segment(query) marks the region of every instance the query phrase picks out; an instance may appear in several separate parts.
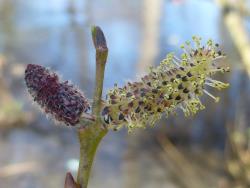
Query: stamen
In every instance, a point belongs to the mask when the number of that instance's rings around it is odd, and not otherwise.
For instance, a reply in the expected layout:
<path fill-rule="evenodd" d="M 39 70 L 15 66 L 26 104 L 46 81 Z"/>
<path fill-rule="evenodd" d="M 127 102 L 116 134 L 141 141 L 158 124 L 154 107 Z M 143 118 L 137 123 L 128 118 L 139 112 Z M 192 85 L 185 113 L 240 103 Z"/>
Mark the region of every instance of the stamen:
<path fill-rule="evenodd" d="M 217 80 L 214 80 L 208 77 L 207 79 L 206 77 L 206 81 L 205 84 L 218 89 L 218 90 L 226 88 L 230 85 L 227 83 L 222 82 Z"/>
<path fill-rule="evenodd" d="M 213 61 L 219 60 L 225 58 L 225 56 L 223 55 L 222 55 L 212 58 L 212 62 Z"/>
<path fill-rule="evenodd" d="M 218 100 L 221 98 L 213 96 L 212 94 L 207 91 L 208 90 L 203 89 L 204 93 L 206 94 L 215 100 L 216 103 L 220 101 Z"/>
<path fill-rule="evenodd" d="M 172 62 L 175 64 L 173 65 L 176 65 L 179 69 L 180 65 L 179 62 L 177 62 L 174 58 Z"/>

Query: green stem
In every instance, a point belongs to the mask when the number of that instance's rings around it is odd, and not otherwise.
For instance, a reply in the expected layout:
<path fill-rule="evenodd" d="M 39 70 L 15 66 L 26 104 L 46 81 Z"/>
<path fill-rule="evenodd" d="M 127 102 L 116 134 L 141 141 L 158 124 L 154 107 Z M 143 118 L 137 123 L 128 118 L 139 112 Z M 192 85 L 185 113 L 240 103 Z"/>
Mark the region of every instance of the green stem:
<path fill-rule="evenodd" d="M 93 107 L 93 115 L 96 115 L 97 117 L 100 115 L 102 96 L 103 84 L 105 68 L 107 58 L 108 54 L 108 50 L 105 37 L 102 31 L 99 26 L 95 26 L 93 27 L 92 28 L 92 37 L 93 41 L 96 51 L 96 80 L 94 98 Z"/>
<path fill-rule="evenodd" d="M 107 134 L 108 130 L 103 126 L 100 115 L 102 98 L 103 83 L 106 60 L 107 60 L 108 50 L 106 43 L 105 37 L 102 31 L 99 27 L 95 26 L 92 29 L 92 37 L 93 41 L 96 51 L 96 80 L 93 105 L 92 108 L 92 115 L 96 118 L 92 121 L 86 121 L 90 124 L 86 127 L 78 130 L 78 133 L 80 145 L 80 154 L 78 174 L 77 179 L 77 183 L 81 185 L 81 188 L 87 188 L 90 174 L 93 161 L 99 144 L 104 136 Z"/>
<path fill-rule="evenodd" d="M 80 145 L 80 156 L 78 174 L 77 179 L 77 183 L 81 185 L 81 188 L 87 188 L 89 178 L 93 161 L 96 153 L 97 148 L 100 142 L 105 135 L 106 135 L 107 131 L 92 132 L 97 130 L 91 129 L 78 130 L 80 131 L 78 133 Z"/>

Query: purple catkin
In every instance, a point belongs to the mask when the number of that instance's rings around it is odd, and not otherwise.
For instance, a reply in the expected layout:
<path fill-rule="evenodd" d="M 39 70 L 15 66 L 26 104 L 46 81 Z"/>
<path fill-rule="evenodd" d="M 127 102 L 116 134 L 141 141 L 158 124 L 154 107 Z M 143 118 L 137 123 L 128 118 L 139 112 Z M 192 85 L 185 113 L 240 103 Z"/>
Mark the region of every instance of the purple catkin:
<path fill-rule="evenodd" d="M 82 93 L 67 81 L 63 82 L 60 81 L 58 75 L 50 71 L 46 68 L 39 65 L 32 64 L 28 64 L 25 73 L 25 81 L 29 92 L 33 98 L 35 102 L 37 102 L 47 114 L 51 114 L 56 120 L 63 122 L 67 125 L 72 125 L 72 126 L 76 125 L 79 121 L 80 117 L 82 113 L 88 111 L 90 108 L 89 104 L 87 100 Z"/>

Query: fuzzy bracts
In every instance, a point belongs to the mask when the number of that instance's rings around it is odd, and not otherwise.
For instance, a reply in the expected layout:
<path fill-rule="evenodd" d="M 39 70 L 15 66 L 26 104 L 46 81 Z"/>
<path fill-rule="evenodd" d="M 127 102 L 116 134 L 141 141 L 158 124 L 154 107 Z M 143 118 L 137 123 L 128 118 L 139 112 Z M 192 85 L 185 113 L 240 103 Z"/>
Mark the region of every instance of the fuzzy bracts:
<path fill-rule="evenodd" d="M 158 67 L 154 68 L 150 68 L 150 73 L 142 78 L 140 82 L 128 83 L 123 87 L 116 86 L 108 92 L 106 102 L 102 110 L 101 116 L 103 117 L 103 121 L 110 127 L 116 130 L 126 125 L 129 131 L 135 128 L 144 128 L 147 124 L 153 126 L 156 121 L 160 119 L 163 113 L 167 115 L 174 112 L 178 108 L 182 109 L 186 117 L 187 116 L 192 115 L 205 108 L 200 101 L 199 97 L 206 94 L 213 98 L 217 103 L 220 99 L 207 92 L 206 85 L 220 90 L 229 86 L 229 84 L 218 81 L 211 78 L 215 73 L 219 72 L 223 73 L 229 71 L 229 68 L 224 68 L 220 67 L 215 64 L 216 60 L 224 57 L 224 54 L 218 49 L 219 45 L 214 43 L 210 39 L 205 46 L 201 46 L 201 39 L 197 37 L 193 37 L 194 47 L 191 46 L 190 42 L 187 42 L 181 47 L 184 51 L 179 60 L 173 53 L 168 54 Z"/>
<path fill-rule="evenodd" d="M 39 104 L 45 113 L 52 115 L 55 119 L 68 125 L 75 126 L 79 121 L 82 113 L 88 111 L 90 107 L 88 102 L 81 92 L 72 85 L 67 81 L 63 82 L 60 81 L 58 75 L 50 71 L 46 68 L 39 65 L 29 64 L 25 71 L 25 81 L 29 92 L 33 98 L 35 102 Z"/>

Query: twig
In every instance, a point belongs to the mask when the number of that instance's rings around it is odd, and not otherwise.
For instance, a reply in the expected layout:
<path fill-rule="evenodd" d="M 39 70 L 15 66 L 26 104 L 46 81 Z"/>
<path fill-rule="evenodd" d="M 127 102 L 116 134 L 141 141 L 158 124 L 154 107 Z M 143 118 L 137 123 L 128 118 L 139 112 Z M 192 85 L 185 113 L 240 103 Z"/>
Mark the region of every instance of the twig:
<path fill-rule="evenodd" d="M 237 11 L 235 11 L 229 7 L 227 5 L 223 0 L 220 0 L 219 2 L 222 7 L 224 11 L 224 20 L 226 27 L 227 27 L 232 39 L 235 44 L 236 48 L 237 47 L 242 59 L 242 61 L 246 69 L 246 71 L 248 74 L 249 77 L 250 75 L 250 40 L 249 38 L 241 16 L 240 15 Z"/>
<path fill-rule="evenodd" d="M 181 183 L 184 187 L 188 187 L 197 188 L 204 187 L 203 183 L 201 181 L 197 181 L 199 180 L 199 173 L 196 169 L 195 171 L 193 167 L 190 163 L 190 161 L 185 158 L 171 142 L 168 138 L 162 135 L 158 135 L 160 136 L 156 138 L 162 148 L 164 152 L 164 156 L 166 160 L 166 156 L 170 161 L 171 159 L 172 171 L 178 176 L 176 177 L 180 177 L 179 179 Z M 196 181 L 193 180 L 196 179 Z"/>
<path fill-rule="evenodd" d="M 95 26 L 93 27 L 92 28 L 92 37 L 95 49 L 96 49 L 96 80 L 94 97 L 93 108 L 93 114 L 97 116 L 99 116 L 101 107 L 102 100 L 102 96 L 103 84 L 105 67 L 108 53 L 108 50 L 105 37 L 100 27 L 96 26 Z"/>
<path fill-rule="evenodd" d="M 106 43 L 105 37 L 100 27 L 94 26 L 92 29 L 92 37 L 93 41 L 96 51 L 96 79 L 95 90 L 93 99 L 94 99 L 92 111 L 92 116 L 89 116 L 90 120 L 88 126 L 82 129 L 79 129 L 78 133 L 80 145 L 80 156 L 78 174 L 77 179 L 77 183 L 81 185 L 81 188 L 87 188 L 89 178 L 92 165 L 97 148 L 99 144 L 103 137 L 107 134 L 107 130 L 102 126 L 102 122 L 100 117 L 100 113 L 102 104 L 102 98 L 103 83 L 105 67 L 106 62 L 108 53 L 108 49 Z"/>

